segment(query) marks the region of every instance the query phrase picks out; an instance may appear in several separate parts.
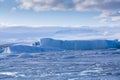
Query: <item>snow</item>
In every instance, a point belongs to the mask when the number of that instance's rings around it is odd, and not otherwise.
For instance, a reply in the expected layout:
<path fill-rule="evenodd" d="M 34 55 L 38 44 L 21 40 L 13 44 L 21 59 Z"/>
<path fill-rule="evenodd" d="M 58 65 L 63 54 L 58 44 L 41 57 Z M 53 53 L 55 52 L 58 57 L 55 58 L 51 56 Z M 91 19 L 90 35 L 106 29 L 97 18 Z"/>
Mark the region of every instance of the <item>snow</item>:
<path fill-rule="evenodd" d="M 120 39 L 119 34 L 120 36 L 120 31 L 119 33 L 120 28 L 118 27 L 114 28 L 110 27 L 109 28 L 105 27 L 94 28 L 90 27 L 74 28 L 67 28 L 69 27 L 63 28 L 56 28 L 52 27 L 52 28 L 45 27 L 37 28 L 22 27 L 18 27 L 14 28 L 1 28 L 0 30 L 0 34 L 1 38 L 0 43 L 1 45 L 7 43 L 18 43 L 11 46 L 7 47 L 4 53 L 5 54 L 0 54 L 0 79 L 3 80 L 56 80 L 120 80 L 120 48 L 120 42 L 115 39 Z M 40 45 L 34 45 L 33 47 L 32 43 L 37 42 L 40 38 Z M 45 38 L 48 37 L 50 38 Z"/>
<path fill-rule="evenodd" d="M 0 75 L 4 75 L 14 77 L 26 77 L 24 76 L 26 75 L 20 74 L 17 72 L 0 72 Z"/>
<path fill-rule="evenodd" d="M 10 48 L 8 47 L 6 47 L 3 53 L 7 53 L 10 54 L 11 52 Z"/>
<path fill-rule="evenodd" d="M 55 52 L 57 51 L 52 52 L 48 52 L 30 53 L 25 53 L 19 54 L 21 53 L 15 54 L 12 53 L 8 55 L 1 58 L 0 59 L 0 79 L 3 80 L 49 80 L 47 79 L 52 80 L 120 80 L 120 54 L 112 54 L 116 52 L 116 51 L 120 53 L 120 50 L 87 50 L 83 51 L 61 51 Z"/>

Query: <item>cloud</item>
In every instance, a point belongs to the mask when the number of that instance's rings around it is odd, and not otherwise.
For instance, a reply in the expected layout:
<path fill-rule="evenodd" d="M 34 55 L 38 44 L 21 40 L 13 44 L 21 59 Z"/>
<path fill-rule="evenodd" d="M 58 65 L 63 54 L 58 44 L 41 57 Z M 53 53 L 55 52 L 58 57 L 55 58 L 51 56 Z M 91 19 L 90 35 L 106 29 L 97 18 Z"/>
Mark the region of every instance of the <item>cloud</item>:
<path fill-rule="evenodd" d="M 12 9 L 11 9 L 13 12 L 16 11 L 17 8 L 16 7 L 12 7 Z"/>
<path fill-rule="evenodd" d="M 32 9 L 36 11 L 48 11 L 53 10 L 51 11 L 62 10 L 69 10 L 73 8 L 71 5 L 73 4 L 69 4 L 65 1 L 67 0 L 15 0 L 19 3 L 20 3 L 19 7 L 20 9 L 24 9 L 27 10 Z"/>
<path fill-rule="evenodd" d="M 116 10 L 120 8 L 120 0 L 73 0 L 74 5 L 75 3 L 76 9 L 81 11 L 82 10 L 95 10 L 99 11 L 104 10 Z"/>
<path fill-rule="evenodd" d="M 67 11 L 71 10 L 83 12 L 84 11 L 94 11 L 101 12 L 101 14 L 97 17 L 103 21 L 107 21 L 107 19 L 111 20 L 112 21 L 116 21 L 120 20 L 120 0 L 16 0 L 19 4 L 19 8 L 21 9 L 28 10 L 32 9 L 30 10 L 41 11 Z"/>
<path fill-rule="evenodd" d="M 80 11 L 97 11 L 102 13 L 97 17 L 100 19 L 105 21 L 105 18 L 107 21 L 108 17 L 111 21 L 120 20 L 120 16 L 119 18 L 120 14 L 120 11 L 119 13 L 120 9 L 120 0 L 73 0 L 73 1 L 75 5 L 75 10 Z"/>

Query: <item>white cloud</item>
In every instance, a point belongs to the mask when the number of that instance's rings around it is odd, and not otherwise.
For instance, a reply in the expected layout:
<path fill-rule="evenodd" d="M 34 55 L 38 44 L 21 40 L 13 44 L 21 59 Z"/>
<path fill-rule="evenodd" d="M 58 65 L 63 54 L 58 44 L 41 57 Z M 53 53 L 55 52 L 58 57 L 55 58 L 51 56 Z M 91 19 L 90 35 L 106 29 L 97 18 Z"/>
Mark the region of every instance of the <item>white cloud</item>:
<path fill-rule="evenodd" d="M 16 26 L 20 26 L 16 24 L 13 24 L 5 22 L 0 22 L 0 27 L 9 27 L 13 26 L 11 27 Z"/>
<path fill-rule="evenodd" d="M 13 8 L 10 10 L 14 11 L 18 8 L 14 7 L 11 7 Z"/>
<path fill-rule="evenodd" d="M 101 13 L 98 18 L 99 18 L 103 21 L 107 21 L 105 20 L 109 18 L 111 21 L 117 20 L 120 20 L 118 16 L 120 16 L 120 11 L 119 13 L 120 9 L 120 0 L 73 0 L 73 1 L 75 5 L 75 10 L 80 11 L 96 11 L 101 12 Z"/>
<path fill-rule="evenodd" d="M 112 21 L 120 21 L 120 16 L 114 16 L 113 18 L 112 16 Z"/>
<path fill-rule="evenodd" d="M 52 11 L 59 10 L 67 10 L 71 9 L 70 4 L 67 4 L 66 0 L 16 0 L 19 4 L 20 2 L 19 8 L 22 9 L 29 10 L 27 9 L 32 9 L 36 11 L 45 11 L 54 10 Z"/>
<path fill-rule="evenodd" d="M 94 11 L 101 12 L 101 14 L 97 17 L 103 21 L 107 21 L 107 19 L 110 19 L 112 21 L 120 20 L 120 0 L 71 0 L 71 2 L 68 2 L 68 0 L 16 0 L 19 4 L 19 8 L 22 9 L 27 10 L 31 9 L 37 11 L 54 11 L 58 10 L 62 11 L 64 10 L 66 11 L 70 10 L 83 11 Z"/>

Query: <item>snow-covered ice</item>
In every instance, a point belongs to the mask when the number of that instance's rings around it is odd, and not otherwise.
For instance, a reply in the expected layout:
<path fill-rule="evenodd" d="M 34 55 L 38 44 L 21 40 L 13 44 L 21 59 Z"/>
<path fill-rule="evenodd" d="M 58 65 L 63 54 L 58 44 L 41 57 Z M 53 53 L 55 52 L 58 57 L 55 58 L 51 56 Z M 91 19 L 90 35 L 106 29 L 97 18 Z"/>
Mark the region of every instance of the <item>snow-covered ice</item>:
<path fill-rule="evenodd" d="M 47 52 L 29 53 L 19 53 L 15 54 L 13 53 L 5 55 L 7 56 L 2 56 L 0 59 L 0 79 L 3 80 L 119 80 L 120 78 L 120 50 L 116 49 L 117 50 L 88 50 L 70 51 L 57 51 Z M 117 52 L 116 53 L 116 54 L 113 53 Z"/>
<path fill-rule="evenodd" d="M 54 28 L 55 27 L 50 28 L 48 27 L 44 28 L 44 27 L 39 28 L 19 27 L 16 27 L 12 28 L 0 28 L 0 38 L 1 36 L 0 43 L 1 45 L 5 43 L 19 43 L 6 48 L 6 52 L 0 54 L 0 80 L 120 80 L 120 51 L 117 47 L 119 43 L 120 36 L 119 27 L 108 27 L 110 28 L 105 27 L 101 27 L 97 28 L 97 27 L 92 28 L 92 27 L 70 28 L 64 28 L 60 27 Z M 29 45 L 29 43 L 38 41 L 43 38 L 44 38 L 41 42 L 40 40 L 40 46 L 35 46 Z M 44 39 L 47 37 L 49 37 L 48 39 Z"/>

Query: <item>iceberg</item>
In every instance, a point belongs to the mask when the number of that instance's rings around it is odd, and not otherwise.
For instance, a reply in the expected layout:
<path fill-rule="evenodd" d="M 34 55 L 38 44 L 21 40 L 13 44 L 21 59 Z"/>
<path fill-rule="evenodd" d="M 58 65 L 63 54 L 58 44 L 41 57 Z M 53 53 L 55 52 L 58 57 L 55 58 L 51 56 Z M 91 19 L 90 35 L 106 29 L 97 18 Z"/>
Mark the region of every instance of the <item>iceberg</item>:
<path fill-rule="evenodd" d="M 15 46 L 11 46 L 10 49 L 12 53 L 37 53 L 42 52 L 55 51 L 61 51 L 62 49 L 55 48 L 47 47 L 38 47 L 34 46 L 22 45 L 13 45 Z"/>
<path fill-rule="evenodd" d="M 117 48 L 120 46 L 120 42 L 117 40 L 57 40 L 49 38 L 42 38 L 40 41 L 40 46 L 44 47 L 48 47 L 57 48 L 65 50 L 87 50 L 102 49 Z"/>
<path fill-rule="evenodd" d="M 4 49 L 2 48 L 0 48 L 0 53 L 3 53 L 4 51 Z"/>
<path fill-rule="evenodd" d="M 116 49 L 120 48 L 120 42 L 117 40 L 58 40 L 50 38 L 42 38 L 41 40 L 33 43 L 33 45 L 15 44 L 9 47 L 9 51 L 12 53 L 37 53 L 42 52 L 57 51 L 72 50 L 95 50 L 100 49 L 98 50 L 103 49 Z"/>

